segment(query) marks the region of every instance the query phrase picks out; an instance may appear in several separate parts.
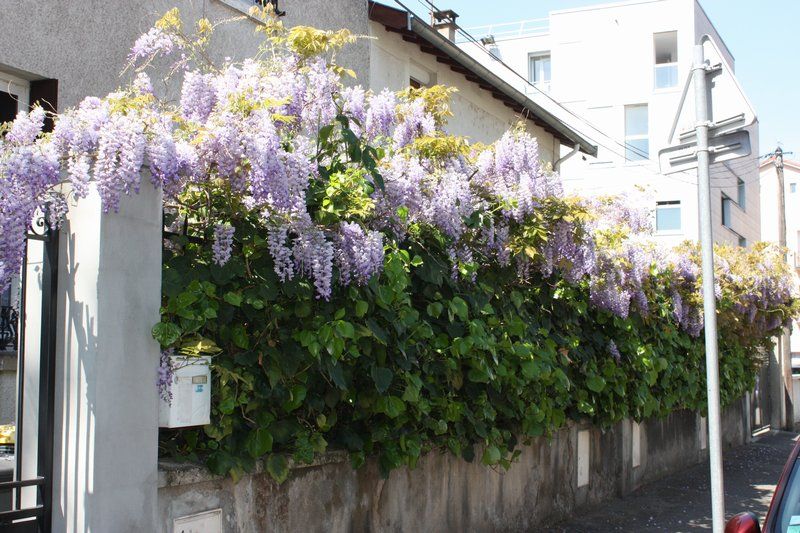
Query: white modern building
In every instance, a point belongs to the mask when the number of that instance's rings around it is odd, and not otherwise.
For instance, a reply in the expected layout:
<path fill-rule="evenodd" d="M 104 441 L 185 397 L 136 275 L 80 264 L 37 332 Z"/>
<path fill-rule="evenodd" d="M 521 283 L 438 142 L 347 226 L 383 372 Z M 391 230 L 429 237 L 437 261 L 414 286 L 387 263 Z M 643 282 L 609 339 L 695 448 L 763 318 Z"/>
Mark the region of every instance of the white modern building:
<path fill-rule="evenodd" d="M 629 193 L 653 210 L 657 237 L 667 245 L 698 237 L 696 170 L 661 175 L 658 151 L 671 145 L 670 135 L 693 60 L 693 47 L 705 35 L 710 36 L 704 50 L 711 65 L 721 64 L 723 73 L 714 79 L 712 120 L 719 121 L 742 112 L 753 123 L 750 128 L 751 156 L 712 165 L 712 209 L 716 242 L 744 245 L 760 239 L 760 208 L 758 178 L 758 127 L 753 110 L 733 75 L 735 59 L 697 0 L 636 0 L 550 12 L 549 18 L 467 29 L 474 40 L 462 35 L 459 44 L 491 68 L 519 86 L 535 101 L 556 100 L 569 110 L 564 119 L 599 144 L 598 157 L 576 156 L 564 162 L 560 169 L 568 190 L 581 193 L 604 194 Z M 674 136 L 694 127 L 693 90 L 689 90 Z"/>

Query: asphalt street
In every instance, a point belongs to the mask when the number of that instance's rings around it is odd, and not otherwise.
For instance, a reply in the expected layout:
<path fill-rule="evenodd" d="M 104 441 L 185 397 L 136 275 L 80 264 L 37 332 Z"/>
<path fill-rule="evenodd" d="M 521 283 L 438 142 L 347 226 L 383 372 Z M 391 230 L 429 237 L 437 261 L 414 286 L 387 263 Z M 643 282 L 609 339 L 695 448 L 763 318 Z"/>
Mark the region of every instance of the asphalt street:
<path fill-rule="evenodd" d="M 686 532 L 711 530 L 710 490 L 708 461 L 646 485 L 628 496 L 608 502 L 597 508 L 579 512 L 575 518 L 543 530 L 554 533 L 597 532 L 621 531 L 630 532 Z M 797 433 L 779 432 L 762 437 L 748 445 L 726 451 L 723 457 L 727 517 L 745 511 L 753 511 L 762 521 L 768 509 L 775 486 L 791 449 L 798 437 Z"/>

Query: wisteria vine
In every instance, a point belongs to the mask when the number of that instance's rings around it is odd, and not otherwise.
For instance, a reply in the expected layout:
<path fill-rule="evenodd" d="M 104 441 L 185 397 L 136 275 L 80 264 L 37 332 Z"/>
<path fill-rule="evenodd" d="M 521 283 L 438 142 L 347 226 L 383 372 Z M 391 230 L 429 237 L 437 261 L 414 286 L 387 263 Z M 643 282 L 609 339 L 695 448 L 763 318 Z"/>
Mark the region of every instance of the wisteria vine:
<path fill-rule="evenodd" d="M 479 149 L 444 133 L 449 92 L 441 87 L 397 93 L 342 86 L 342 70 L 330 60 L 335 49 L 353 39 L 347 32 L 321 32 L 304 27 L 286 31 L 273 19 L 265 23 L 267 55 L 218 67 L 203 63 L 203 44 L 208 41 L 209 22 L 200 22 L 195 38 L 186 37 L 177 12 L 172 11 L 136 43 L 129 57 L 136 76 L 128 87 L 102 98 L 91 97 L 56 117 L 53 133 L 41 134 L 46 114 L 40 107 L 19 114 L 0 141 L 0 285 L 5 286 L 20 267 L 26 229 L 36 210 L 52 199 L 54 187 L 65 181 L 79 200 L 95 186 L 106 211 L 118 211 L 121 195 L 138 192 L 146 165 L 152 183 L 164 189 L 166 203 L 175 204 L 209 239 L 210 260 L 222 267 L 237 250 L 235 224 L 227 210 L 203 204 L 202 192 L 217 191 L 238 209 L 260 217 L 279 280 L 305 276 L 313 282 L 319 298 L 328 300 L 337 287 L 365 284 L 383 269 L 385 244 L 415 238 L 424 227 L 445 239 L 454 275 L 475 279 L 476 271 L 507 266 L 516 269 L 521 284 L 532 275 L 589 285 L 592 305 L 621 318 L 633 313 L 647 317 L 660 286 L 669 294 L 676 324 L 695 337 L 702 329 L 696 252 L 687 247 L 665 252 L 647 243 L 649 216 L 616 199 L 578 199 L 565 196 L 558 176 L 543 167 L 535 138 L 520 128 L 508 132 L 492 145 Z M 755 255 L 742 250 L 719 249 L 719 299 L 761 337 L 789 322 L 795 309 L 794 290 L 779 252 L 762 247 Z M 175 106 L 156 98 L 144 68 L 161 56 L 175 59 L 174 71 L 182 73 L 180 104 Z M 364 165 L 363 153 L 371 153 L 371 165 Z"/>

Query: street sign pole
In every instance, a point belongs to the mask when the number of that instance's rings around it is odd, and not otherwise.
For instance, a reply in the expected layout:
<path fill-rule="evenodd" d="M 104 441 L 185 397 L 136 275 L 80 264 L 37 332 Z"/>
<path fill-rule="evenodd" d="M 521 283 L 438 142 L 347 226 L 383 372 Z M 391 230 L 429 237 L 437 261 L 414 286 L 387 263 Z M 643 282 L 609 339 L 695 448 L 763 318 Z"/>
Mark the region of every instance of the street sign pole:
<path fill-rule="evenodd" d="M 725 515 L 724 506 L 724 492 L 720 427 L 720 412 L 717 327 L 714 269 L 709 168 L 709 124 L 707 90 L 707 66 L 704 57 L 703 41 L 694 48 L 693 81 L 695 93 L 697 159 L 700 235 L 702 254 L 702 265 L 707 391 L 710 471 L 713 529 L 714 533 L 723 533 Z"/>

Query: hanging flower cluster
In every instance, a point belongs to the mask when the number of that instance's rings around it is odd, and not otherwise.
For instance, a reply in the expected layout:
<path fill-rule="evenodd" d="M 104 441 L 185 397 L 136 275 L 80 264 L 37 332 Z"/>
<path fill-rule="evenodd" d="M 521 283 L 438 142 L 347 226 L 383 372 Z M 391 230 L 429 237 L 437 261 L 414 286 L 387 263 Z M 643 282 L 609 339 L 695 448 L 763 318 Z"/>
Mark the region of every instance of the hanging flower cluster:
<path fill-rule="evenodd" d="M 85 197 L 94 181 L 105 211 L 118 211 L 121 195 L 138 192 L 145 164 L 153 184 L 164 189 L 166 201 L 177 205 L 193 226 L 202 226 L 209 245 L 209 260 L 222 269 L 237 252 L 235 210 L 259 217 L 278 278 L 284 282 L 301 275 L 312 282 L 320 299 L 329 299 L 337 285 L 365 284 L 382 270 L 385 245 L 432 231 L 448 251 L 455 277 L 466 273 L 466 283 L 484 268 L 514 268 L 521 284 L 534 275 L 571 284 L 587 283 L 592 305 L 620 317 L 651 314 L 659 294 L 668 293 L 675 323 L 694 336 L 702 330 L 697 256 L 686 248 L 665 254 L 645 242 L 650 215 L 627 207 L 622 199 L 578 199 L 565 197 L 558 176 L 542 166 L 536 140 L 520 128 L 509 131 L 491 146 L 479 149 L 444 133 L 450 91 L 441 87 L 375 93 L 341 84 L 342 69 L 332 61 L 337 49 L 353 39 L 347 32 L 325 32 L 302 27 L 286 30 L 272 18 L 264 22 L 265 48 L 258 58 L 216 66 L 204 62 L 211 24 L 201 20 L 194 38 L 188 38 L 174 10 L 137 41 L 129 57 L 136 74 L 130 87 L 102 98 L 90 98 L 56 118 L 53 134 L 40 135 L 45 115 L 40 108 L 19 115 L 0 142 L 0 283 L 5 284 L 20 267 L 26 227 L 55 184 L 67 179 L 76 198 Z M 754 254 L 727 250 L 720 265 L 720 297 L 728 309 L 763 333 L 787 322 L 794 299 L 787 270 L 776 252 Z M 143 68 L 160 56 L 177 57 L 172 68 L 183 75 L 178 106 L 157 99 Z"/>

